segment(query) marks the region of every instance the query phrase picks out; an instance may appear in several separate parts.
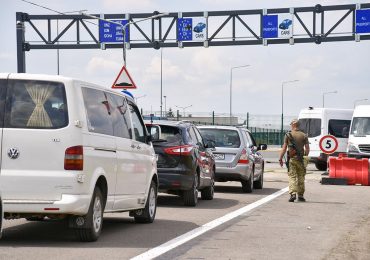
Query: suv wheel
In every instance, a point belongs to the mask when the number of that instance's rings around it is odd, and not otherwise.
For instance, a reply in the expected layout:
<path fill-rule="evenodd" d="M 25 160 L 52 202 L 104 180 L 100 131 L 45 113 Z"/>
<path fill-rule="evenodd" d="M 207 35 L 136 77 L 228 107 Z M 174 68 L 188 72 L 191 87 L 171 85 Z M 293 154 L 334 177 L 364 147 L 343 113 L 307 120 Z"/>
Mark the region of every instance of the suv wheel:
<path fill-rule="evenodd" d="M 258 189 L 262 189 L 263 187 L 263 178 L 264 176 L 263 169 L 258 180 L 254 182 L 254 188 Z"/>
<path fill-rule="evenodd" d="M 145 208 L 142 210 L 136 211 L 134 216 L 135 222 L 140 223 L 151 223 L 154 221 L 156 213 L 157 203 L 157 186 L 154 181 L 152 181 L 150 187 L 148 197 L 147 199 Z M 142 214 L 136 214 L 140 211 Z"/>
<path fill-rule="evenodd" d="M 193 185 L 191 189 L 183 192 L 184 205 L 187 206 L 196 206 L 196 205 L 198 201 L 198 177 L 196 173 L 194 176 L 194 178 Z"/>
<path fill-rule="evenodd" d="M 253 189 L 253 185 L 254 173 L 253 171 L 249 179 L 247 180 L 243 180 L 241 181 L 242 187 L 243 192 L 246 193 L 252 193 Z"/>
<path fill-rule="evenodd" d="M 78 237 L 79 237 L 80 241 L 87 242 L 92 242 L 97 240 L 100 235 L 102 229 L 103 219 L 104 203 L 101 191 L 98 187 L 96 187 L 93 194 L 88 213 L 85 218 L 86 219 L 88 228 L 80 229 L 76 229 Z"/>
<path fill-rule="evenodd" d="M 212 177 L 211 184 L 209 187 L 204 188 L 201 192 L 201 196 L 202 200 L 212 200 L 214 196 L 214 180 Z"/>
<path fill-rule="evenodd" d="M 326 171 L 327 169 L 327 164 L 328 163 L 324 162 L 318 161 L 320 162 L 316 162 L 315 165 L 318 170 L 322 171 Z"/>

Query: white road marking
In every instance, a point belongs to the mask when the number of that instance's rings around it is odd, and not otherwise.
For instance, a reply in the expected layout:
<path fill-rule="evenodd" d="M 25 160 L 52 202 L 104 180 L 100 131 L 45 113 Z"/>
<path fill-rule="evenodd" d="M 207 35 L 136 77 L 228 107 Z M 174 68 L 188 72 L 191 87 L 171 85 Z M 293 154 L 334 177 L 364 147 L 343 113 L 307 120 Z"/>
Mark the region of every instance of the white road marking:
<path fill-rule="evenodd" d="M 229 221 L 258 207 L 280 196 L 288 191 L 288 187 L 280 190 L 253 203 L 225 215 L 201 226 L 188 232 L 169 241 L 156 247 L 149 250 L 135 257 L 131 258 L 131 260 L 146 259 L 152 259 L 161 255 L 201 235 L 206 232 L 219 226 L 224 223 Z"/>

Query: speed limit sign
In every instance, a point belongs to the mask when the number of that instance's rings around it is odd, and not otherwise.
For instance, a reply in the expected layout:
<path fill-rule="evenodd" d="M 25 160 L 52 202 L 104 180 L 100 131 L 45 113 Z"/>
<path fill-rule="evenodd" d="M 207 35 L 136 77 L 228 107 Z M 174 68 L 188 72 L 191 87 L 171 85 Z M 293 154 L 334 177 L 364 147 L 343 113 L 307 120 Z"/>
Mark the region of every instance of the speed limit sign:
<path fill-rule="evenodd" d="M 325 135 L 327 136 L 324 136 L 320 139 L 319 146 L 322 152 L 326 154 L 331 154 L 335 152 L 337 150 L 338 146 L 338 141 L 334 136 L 330 135 Z"/>

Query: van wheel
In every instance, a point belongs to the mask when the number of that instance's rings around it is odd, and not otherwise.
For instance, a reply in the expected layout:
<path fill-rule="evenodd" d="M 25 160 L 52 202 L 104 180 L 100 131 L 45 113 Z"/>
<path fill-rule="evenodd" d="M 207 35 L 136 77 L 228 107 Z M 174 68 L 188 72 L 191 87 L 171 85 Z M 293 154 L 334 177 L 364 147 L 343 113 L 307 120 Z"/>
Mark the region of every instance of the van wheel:
<path fill-rule="evenodd" d="M 196 206 L 196 205 L 198 201 L 198 177 L 196 173 L 194 176 L 194 178 L 193 185 L 191 189 L 183 192 L 184 205 L 187 206 Z"/>
<path fill-rule="evenodd" d="M 328 163 L 319 161 L 315 163 L 316 168 L 321 171 L 326 171 L 327 169 L 327 164 Z"/>
<path fill-rule="evenodd" d="M 151 223 L 154 221 L 156 213 L 157 203 L 157 186 L 154 181 L 152 181 L 149 190 L 148 198 L 147 199 L 145 208 L 142 210 L 136 211 L 134 217 L 136 223 Z M 143 214 L 138 214 L 140 212 Z"/>
<path fill-rule="evenodd" d="M 90 203 L 89 211 L 85 217 L 85 218 L 87 222 L 86 224 L 87 228 L 81 229 L 76 229 L 78 237 L 79 237 L 80 241 L 85 242 L 92 242 L 97 240 L 100 235 L 102 228 L 103 221 L 103 217 L 104 203 L 101 191 L 98 187 L 95 187 L 92 199 Z"/>
<path fill-rule="evenodd" d="M 262 189 L 263 187 L 263 180 L 264 174 L 262 169 L 262 173 L 261 173 L 259 178 L 258 180 L 254 182 L 253 187 L 254 185 L 254 188 L 258 189 Z"/>
<path fill-rule="evenodd" d="M 243 192 L 246 193 L 252 193 L 253 189 L 253 185 L 254 173 L 253 171 L 249 179 L 247 180 L 241 180 L 242 188 Z"/>

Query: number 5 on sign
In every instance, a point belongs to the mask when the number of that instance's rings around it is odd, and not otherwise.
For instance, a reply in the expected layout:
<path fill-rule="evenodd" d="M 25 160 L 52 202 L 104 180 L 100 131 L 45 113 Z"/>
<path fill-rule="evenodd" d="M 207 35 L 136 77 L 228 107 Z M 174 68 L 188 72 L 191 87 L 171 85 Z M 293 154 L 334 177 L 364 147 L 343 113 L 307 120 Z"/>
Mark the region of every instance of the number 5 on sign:
<path fill-rule="evenodd" d="M 319 146 L 322 152 L 326 154 L 330 154 L 334 153 L 337 150 L 338 146 L 338 142 L 336 138 L 334 136 L 330 135 L 325 135 L 327 136 L 324 136 L 320 139 Z"/>

